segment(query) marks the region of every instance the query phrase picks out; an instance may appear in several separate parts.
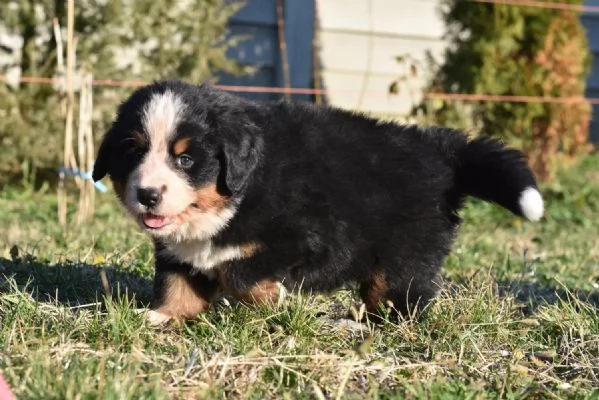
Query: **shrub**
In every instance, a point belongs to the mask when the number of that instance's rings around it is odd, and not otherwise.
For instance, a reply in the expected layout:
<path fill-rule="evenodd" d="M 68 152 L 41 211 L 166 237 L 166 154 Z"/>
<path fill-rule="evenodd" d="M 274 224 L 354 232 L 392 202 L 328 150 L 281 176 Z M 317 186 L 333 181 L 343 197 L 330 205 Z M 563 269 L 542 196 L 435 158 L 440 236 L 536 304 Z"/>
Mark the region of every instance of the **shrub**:
<path fill-rule="evenodd" d="M 466 93 L 519 96 L 564 97 L 579 100 L 562 103 L 480 101 L 471 103 L 466 107 L 460 103 L 426 100 L 423 105 L 438 123 L 449 125 L 459 119 L 456 115 L 465 110 L 481 134 L 499 137 L 525 151 L 536 174 L 542 179 L 552 179 L 558 161 L 572 158 L 589 151 L 588 132 L 591 109 L 590 105 L 582 100 L 590 64 L 590 54 L 584 30 L 577 11 L 499 4 L 478 3 L 460 0 L 443 0 L 441 9 L 447 28 L 446 39 L 450 42 L 444 60 L 432 81 L 430 90 L 448 93 Z M 555 3 L 582 4 L 582 0 L 547 0 Z"/>
<path fill-rule="evenodd" d="M 90 70 L 96 79 L 109 79 L 147 81 L 162 78 L 178 78 L 199 81 L 208 80 L 216 71 L 239 72 L 238 65 L 225 57 L 226 49 L 234 42 L 227 37 L 227 20 L 239 7 L 239 1 L 223 0 L 171 0 L 107 1 L 77 0 L 75 4 L 75 34 L 77 42 L 77 67 Z M 62 162 L 64 123 L 64 97 L 50 85 L 22 84 L 16 87 L 0 82 L 0 164 L 0 185 L 31 170 L 43 178 L 57 178 L 57 169 Z M 66 1 L 46 0 L 0 1 L 0 31 L 4 30 L 8 35 L 19 39 L 17 49 L 0 42 L 0 55 L 8 62 L 0 60 L 0 75 L 15 67 L 25 76 L 58 77 L 52 19 L 56 17 L 66 37 Z M 130 89 L 94 87 L 94 136 L 99 139 L 113 115 L 115 106 Z"/>

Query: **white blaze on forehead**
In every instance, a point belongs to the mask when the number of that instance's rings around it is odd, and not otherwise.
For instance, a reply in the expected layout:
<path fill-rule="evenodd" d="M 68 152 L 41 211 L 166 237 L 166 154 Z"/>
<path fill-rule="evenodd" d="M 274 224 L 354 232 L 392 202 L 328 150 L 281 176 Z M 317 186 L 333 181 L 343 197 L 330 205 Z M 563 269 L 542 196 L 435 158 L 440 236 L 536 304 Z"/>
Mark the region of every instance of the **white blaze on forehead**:
<path fill-rule="evenodd" d="M 142 115 L 142 127 L 149 140 L 149 149 L 141 163 L 132 173 L 127 185 L 126 202 L 132 210 L 139 212 L 143 211 L 136 194 L 138 188 L 153 188 L 161 191 L 163 197 L 155 212 L 162 215 L 175 216 L 184 210 L 193 200 L 194 193 L 184 177 L 174 170 L 169 161 L 170 156 L 168 146 L 170 139 L 176 132 L 177 126 L 181 122 L 186 107 L 181 98 L 171 91 L 154 94 L 143 108 Z"/>
<path fill-rule="evenodd" d="M 167 142 L 167 138 L 174 134 L 177 124 L 180 120 L 185 109 L 185 105 L 181 99 L 171 91 L 167 90 L 165 92 L 153 95 L 150 100 L 145 106 L 143 110 L 142 123 L 143 127 L 150 139 L 150 146 L 155 147 L 166 146 Z"/>

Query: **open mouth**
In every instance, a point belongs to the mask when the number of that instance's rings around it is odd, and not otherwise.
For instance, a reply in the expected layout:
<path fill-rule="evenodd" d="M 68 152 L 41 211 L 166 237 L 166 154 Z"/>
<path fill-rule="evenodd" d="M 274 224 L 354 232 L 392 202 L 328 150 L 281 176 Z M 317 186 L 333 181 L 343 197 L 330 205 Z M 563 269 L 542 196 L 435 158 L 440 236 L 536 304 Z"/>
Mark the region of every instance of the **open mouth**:
<path fill-rule="evenodd" d="M 152 229 L 160 229 L 174 222 L 174 219 L 170 217 L 158 215 L 150 213 L 144 213 L 141 217 L 143 223 L 147 228 Z"/>

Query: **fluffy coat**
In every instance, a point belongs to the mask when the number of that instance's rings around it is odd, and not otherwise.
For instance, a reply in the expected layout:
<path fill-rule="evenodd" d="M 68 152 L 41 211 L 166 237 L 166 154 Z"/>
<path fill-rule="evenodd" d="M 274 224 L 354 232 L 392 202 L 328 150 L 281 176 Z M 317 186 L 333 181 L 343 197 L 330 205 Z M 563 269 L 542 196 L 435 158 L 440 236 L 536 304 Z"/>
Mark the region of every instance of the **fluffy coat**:
<path fill-rule="evenodd" d="M 356 284 L 369 312 L 376 312 L 381 304 L 391 302 L 396 310 L 405 314 L 432 299 L 436 290 L 435 280 L 454 240 L 460 221 L 458 213 L 467 195 L 496 203 L 518 215 L 537 221 L 543 214 L 543 203 L 533 175 L 522 153 L 493 140 L 481 138 L 470 140 L 462 133 L 442 127 L 424 128 L 380 121 L 352 112 L 309 104 L 281 102 L 261 103 L 245 100 L 207 85 L 191 85 L 176 81 L 162 81 L 140 88 L 120 106 L 117 116 L 100 149 L 93 174 L 95 181 L 109 174 L 121 201 L 154 241 L 156 249 L 155 297 L 152 307 L 160 321 L 176 318 L 193 318 L 208 307 L 217 290 L 224 290 L 243 300 L 270 301 L 278 296 L 280 287 L 327 292 L 348 284 Z"/>

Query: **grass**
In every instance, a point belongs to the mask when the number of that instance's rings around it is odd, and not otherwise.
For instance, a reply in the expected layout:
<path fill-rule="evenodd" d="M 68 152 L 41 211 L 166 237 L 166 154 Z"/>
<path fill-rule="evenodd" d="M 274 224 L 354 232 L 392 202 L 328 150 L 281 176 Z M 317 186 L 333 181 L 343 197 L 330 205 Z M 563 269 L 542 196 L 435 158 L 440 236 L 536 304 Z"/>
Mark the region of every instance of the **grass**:
<path fill-rule="evenodd" d="M 6 188 L 0 192 L 0 310 L 0 369 L 19 399 L 231 398 L 314 398 L 318 399 L 409 398 L 477 399 L 492 398 L 599 398 L 599 179 L 599 158 L 593 155 L 543 188 L 549 216 L 540 224 L 525 223 L 497 207 L 471 200 L 464 211 L 465 224 L 443 272 L 444 284 L 422 321 L 386 321 L 380 325 L 358 324 L 344 318 L 358 303 L 354 292 L 345 290 L 331 296 L 293 295 L 281 306 L 253 308 L 223 300 L 196 323 L 158 328 L 151 327 L 133 310 L 149 303 L 153 258 L 150 244 L 125 217 L 110 194 L 98 196 L 96 217 L 88 224 L 63 231 L 56 225 L 56 195 L 46 188 Z M 101 285 L 101 271 L 107 275 L 108 287 Z"/>

